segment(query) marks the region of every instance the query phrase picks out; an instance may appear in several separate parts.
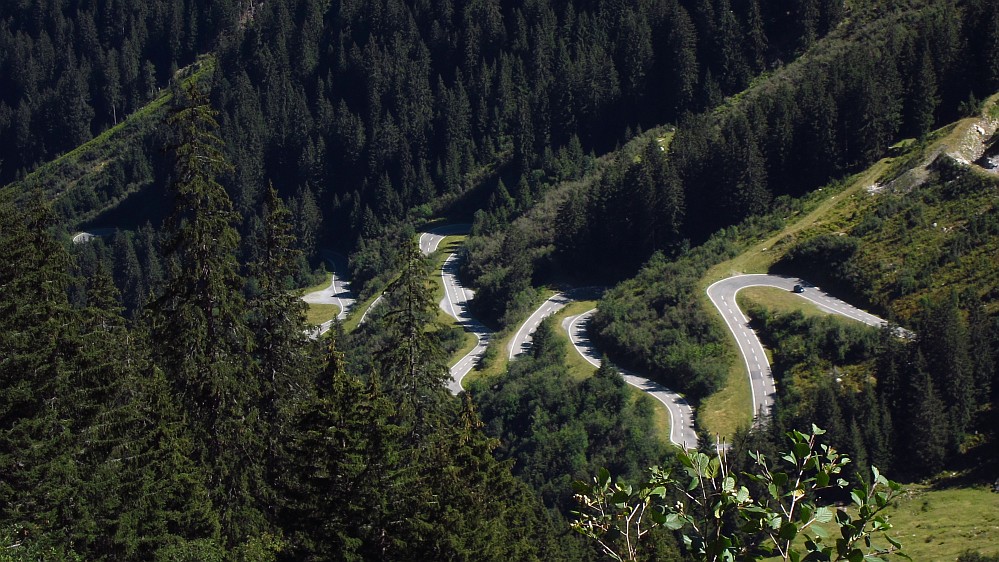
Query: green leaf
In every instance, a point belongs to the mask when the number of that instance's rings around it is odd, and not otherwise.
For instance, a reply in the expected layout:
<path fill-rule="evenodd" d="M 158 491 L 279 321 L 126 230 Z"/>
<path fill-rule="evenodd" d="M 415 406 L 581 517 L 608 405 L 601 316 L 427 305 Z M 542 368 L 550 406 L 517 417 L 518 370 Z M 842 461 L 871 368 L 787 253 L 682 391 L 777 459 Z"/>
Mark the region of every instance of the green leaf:
<path fill-rule="evenodd" d="M 611 475 L 609 471 L 605 467 L 601 467 L 598 472 L 598 483 L 601 488 L 605 488 L 610 480 Z"/>
<path fill-rule="evenodd" d="M 731 493 L 735 491 L 735 479 L 730 476 L 724 479 L 722 486 L 723 491 Z"/>
<path fill-rule="evenodd" d="M 896 549 L 901 549 L 902 547 L 901 543 L 893 538 L 886 534 L 885 536 L 884 534 L 885 539 Z"/>
<path fill-rule="evenodd" d="M 864 562 L 865 557 L 863 553 L 860 549 L 852 549 L 847 556 L 847 560 L 850 562 Z"/>
<path fill-rule="evenodd" d="M 623 490 L 618 490 L 620 491 L 615 492 L 611 498 L 611 503 L 617 505 L 621 505 L 626 503 L 630 497 L 629 493 Z"/>
<path fill-rule="evenodd" d="M 736 501 L 740 503 L 745 503 L 749 498 L 749 490 L 745 486 L 741 486 L 739 490 L 736 495 Z"/>
<path fill-rule="evenodd" d="M 827 523 L 832 520 L 833 516 L 832 512 L 829 508 L 825 507 L 819 507 L 815 513 L 815 518 L 817 522 L 822 523 Z"/>
<path fill-rule="evenodd" d="M 661 525 L 667 524 L 669 515 L 668 515 L 657 509 L 653 509 L 647 512 L 649 518 L 654 524 Z M 676 516 L 671 514 L 674 518 Z"/>
<path fill-rule="evenodd" d="M 680 529 L 684 526 L 685 522 L 679 518 L 676 514 L 668 514 L 665 519 L 664 526 L 672 531 L 675 531 Z"/>
<path fill-rule="evenodd" d="M 693 462 L 691 456 L 686 452 L 681 452 L 678 456 L 678 458 L 683 465 L 688 468 L 693 468 Z"/>
<path fill-rule="evenodd" d="M 887 505 L 888 501 L 886 494 L 883 492 L 877 492 L 875 495 L 875 499 L 876 503 L 879 508 L 883 508 Z"/>
<path fill-rule="evenodd" d="M 801 459 L 805 458 L 810 452 L 810 447 L 808 443 L 804 442 L 800 442 L 795 444 L 793 448 L 794 455 L 798 458 Z"/>
<path fill-rule="evenodd" d="M 861 498 L 859 491 L 855 490 L 851 492 L 851 498 L 854 504 L 858 506 L 862 506 L 864 503 L 862 499 Z"/>
<path fill-rule="evenodd" d="M 664 486 L 658 486 L 654 488 L 649 492 L 650 497 L 651 496 L 665 497 L 667 491 Z"/>
<path fill-rule="evenodd" d="M 819 472 L 816 476 L 815 480 L 816 482 L 816 487 L 821 488 L 825 488 L 829 483 L 830 479 L 830 475 L 825 472 Z"/>
<path fill-rule="evenodd" d="M 797 526 L 793 523 L 789 522 L 785 522 L 781 527 L 779 531 L 779 536 L 782 540 L 789 541 L 793 540 L 797 536 L 798 530 Z"/>
<path fill-rule="evenodd" d="M 713 479 L 719 475 L 720 471 L 720 464 L 721 462 L 720 457 L 713 457 L 709 462 L 707 467 L 706 476 Z"/>

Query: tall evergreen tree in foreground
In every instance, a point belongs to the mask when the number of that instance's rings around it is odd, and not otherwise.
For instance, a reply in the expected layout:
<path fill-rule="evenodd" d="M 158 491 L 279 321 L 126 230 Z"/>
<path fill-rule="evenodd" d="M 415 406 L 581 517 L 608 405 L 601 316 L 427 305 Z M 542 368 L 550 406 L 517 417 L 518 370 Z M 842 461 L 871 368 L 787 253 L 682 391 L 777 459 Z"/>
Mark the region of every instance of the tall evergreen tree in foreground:
<path fill-rule="evenodd" d="M 305 303 L 286 287 L 286 282 L 295 272 L 302 251 L 295 248 L 295 238 L 292 232 L 291 214 L 272 186 L 265 195 L 262 231 L 258 239 L 257 260 L 249 265 L 249 273 L 256 282 L 256 293 L 249 301 L 249 322 L 255 341 L 253 356 L 260 386 L 259 407 L 263 417 L 266 454 L 265 468 L 267 482 L 274 482 L 284 437 L 288 433 L 291 414 L 298 406 L 314 390 L 309 370 L 309 341 L 305 331 Z M 272 498 L 268 498 L 267 505 L 276 505 Z"/>
<path fill-rule="evenodd" d="M 72 499 L 79 490 L 81 476 L 73 457 L 76 423 L 69 414 L 71 406 L 66 397 L 71 383 L 73 352 L 76 345 L 74 317 L 68 303 L 68 255 L 51 235 L 52 215 L 36 197 L 21 210 L 0 193 L 0 358 L 0 497 L 0 522 L 16 522 L 31 534 L 45 535 L 48 542 L 65 546 L 72 538 L 74 528 L 86 515 Z"/>
<path fill-rule="evenodd" d="M 386 315 L 387 340 L 375 358 L 387 392 L 399 400 L 399 414 L 416 434 L 424 435 L 438 426 L 449 397 L 445 385 L 450 375 L 438 330 L 426 330 L 427 323 L 433 320 L 435 307 L 427 278 L 428 266 L 415 243 L 405 249 L 403 271 L 399 279 L 390 286 L 388 291 L 391 298 L 398 306 Z"/>
<path fill-rule="evenodd" d="M 259 382 L 253 377 L 247 360 L 251 341 L 243 315 L 245 306 L 235 253 L 240 239 L 234 225 L 238 218 L 218 177 L 230 170 L 222 151 L 222 141 L 214 134 L 217 127 L 213 111 L 193 83 L 178 92 L 179 101 L 167 120 L 174 134 L 175 175 L 169 190 L 174 199 L 173 211 L 166 223 L 167 239 L 164 253 L 169 261 L 169 272 L 162 295 L 151 304 L 150 318 L 154 358 L 172 384 L 175 395 L 180 397 L 181 409 L 191 427 L 195 443 L 194 461 L 208 469 L 210 494 L 221 519 L 223 531 L 230 545 L 262 531 L 264 523 L 262 513 L 255 503 L 264 496 L 262 468 L 263 446 L 259 429 Z"/>

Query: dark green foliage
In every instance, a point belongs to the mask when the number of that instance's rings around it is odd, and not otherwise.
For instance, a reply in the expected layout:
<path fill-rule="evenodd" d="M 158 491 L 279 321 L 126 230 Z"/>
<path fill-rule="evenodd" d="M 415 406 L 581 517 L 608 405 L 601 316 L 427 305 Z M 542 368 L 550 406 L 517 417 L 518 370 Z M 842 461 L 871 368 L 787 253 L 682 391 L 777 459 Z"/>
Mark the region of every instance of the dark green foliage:
<path fill-rule="evenodd" d="M 409 391 L 433 395 L 432 388 L 409 388 L 408 366 L 384 363 L 368 382 L 347 373 L 339 335 L 334 329 L 316 396 L 304 402 L 296 414 L 279 480 L 280 516 L 292 546 L 287 554 L 295 559 L 392 560 L 466 559 L 487 560 L 536 560 L 561 559 L 551 525 L 539 503 L 521 482 L 512 477 L 508 464 L 499 462 L 491 455 L 496 443 L 479 430 L 481 423 L 467 398 L 460 409 L 450 399 L 428 404 L 414 401 Z M 403 369 L 398 375 L 388 369 Z"/>
<path fill-rule="evenodd" d="M 0 185 L 6 184 L 36 166 L 89 140 L 92 134 L 113 126 L 152 99 L 171 77 L 171 70 L 191 63 L 196 56 L 214 46 L 221 33 L 234 33 L 239 15 L 236 1 L 226 0 L 219 2 L 159 0 L 134 4 L 103 0 L 70 6 L 60 2 L 6 3 L 0 8 L 0 146 L 5 147 L 0 174 Z"/>
<path fill-rule="evenodd" d="M 88 559 L 147 558 L 162 546 L 216 535 L 217 523 L 208 500 L 201 470 L 190 461 L 190 441 L 162 375 L 150 365 L 143 338 L 130 335 L 120 314 L 118 296 L 107 273 L 98 266 L 83 299 L 88 306 L 71 310 L 66 299 L 68 255 L 46 232 L 46 212 L 36 205 L 14 215 L 15 208 L 5 201 L 0 206 L 5 223 L 0 249 L 9 253 L 2 261 L 12 269 L 4 272 L 0 287 L 17 292 L 0 299 L 5 304 L 2 363 L 5 395 L 0 430 L 0 458 L 6 476 L 1 490 L 4 522 L 24 530 L 33 548 L 62 553 L 80 552 Z"/>
<path fill-rule="evenodd" d="M 958 307 L 957 295 L 952 293 L 949 297 L 937 302 L 924 302 L 922 313 L 917 329 L 920 334 L 919 347 L 926 364 L 926 371 L 933 375 L 933 383 L 947 410 L 949 427 L 955 436 L 960 436 L 968 429 L 976 405 L 974 376 L 969 347 L 968 327 L 962 312 Z"/>
<path fill-rule="evenodd" d="M 978 552 L 966 551 L 959 556 L 957 560 L 959 562 L 999 562 L 999 555 L 984 555 Z"/>
<path fill-rule="evenodd" d="M 445 383 L 451 378 L 446 356 L 441 345 L 442 328 L 427 330 L 427 325 L 433 321 L 436 305 L 432 299 L 432 290 L 428 282 L 429 268 L 417 245 L 411 241 L 403 250 L 403 269 L 398 280 L 388 287 L 388 293 L 395 307 L 383 317 L 385 332 L 384 344 L 375 353 L 376 376 L 381 378 L 387 395 L 396 401 L 401 425 L 408 426 L 416 435 L 424 435 L 439 428 L 442 422 L 440 416 L 448 399 Z"/>
<path fill-rule="evenodd" d="M 192 85 L 169 120 L 176 134 L 175 158 L 174 211 L 167 224 L 166 254 L 171 268 L 162 294 L 150 304 L 150 328 L 154 343 L 154 357 L 182 401 L 181 408 L 195 436 L 195 460 L 208 470 L 213 501 L 221 516 L 224 531 L 231 544 L 262 530 L 263 522 L 257 503 L 263 497 L 263 440 L 259 430 L 260 383 L 248 361 L 251 340 L 245 321 L 242 283 L 235 255 L 239 240 L 231 202 L 216 178 L 228 169 L 215 128 L 214 113 Z"/>
<path fill-rule="evenodd" d="M 592 335 L 610 357 L 639 372 L 644 373 L 697 400 L 715 391 L 727 374 L 728 364 L 722 341 L 723 334 L 704 312 L 694 294 L 699 292 L 698 285 L 700 277 L 712 261 L 724 259 L 732 250 L 720 237 L 716 242 L 671 263 L 657 253 L 634 279 L 624 282 L 605 294 L 590 329 Z"/>
<path fill-rule="evenodd" d="M 626 391 L 625 383 L 609 361 L 592 377 L 581 382 L 572 381 L 562 363 L 565 352 L 565 339 L 555 337 L 553 320 L 545 319 L 534 334 L 531 354 L 512 363 L 507 374 L 492 387 L 473 389 L 476 401 L 480 404 L 486 432 L 499 440 L 498 457 L 514 461 L 514 473 L 540 494 L 546 505 L 559 508 L 564 513 L 571 499 L 569 484 L 573 478 L 598 466 L 613 466 L 622 474 L 637 474 L 648 464 L 662 457 L 664 450 L 654 437 L 651 423 L 652 405 L 644 397 L 633 403 Z"/>
<path fill-rule="evenodd" d="M 852 264 L 851 260 L 861 243 L 857 238 L 832 234 L 822 234 L 808 239 L 789 249 L 779 263 L 774 265 L 774 271 L 791 272 L 829 289 L 848 294 L 856 282 L 856 275 L 851 269 Z"/>
<path fill-rule="evenodd" d="M 749 310 L 754 326 L 773 353 L 772 366 L 778 389 L 778 412 L 775 432 L 787 427 L 800 428 L 820 419 L 826 426 L 830 443 L 850 453 L 861 471 L 867 466 L 891 467 L 895 472 L 911 477 L 933 476 L 944 468 L 944 461 L 957 452 L 971 426 L 988 430 L 984 421 L 974 418 L 979 406 L 989 399 L 987 394 L 975 392 L 974 363 L 989 371 L 990 344 L 983 346 L 984 360 L 973 362 L 969 353 L 968 326 L 954 296 L 939 303 L 925 303 L 917 329 L 917 342 L 902 338 L 888 326 L 876 337 L 872 329 L 830 317 L 806 318 L 799 313 L 773 314 L 761 309 Z"/>

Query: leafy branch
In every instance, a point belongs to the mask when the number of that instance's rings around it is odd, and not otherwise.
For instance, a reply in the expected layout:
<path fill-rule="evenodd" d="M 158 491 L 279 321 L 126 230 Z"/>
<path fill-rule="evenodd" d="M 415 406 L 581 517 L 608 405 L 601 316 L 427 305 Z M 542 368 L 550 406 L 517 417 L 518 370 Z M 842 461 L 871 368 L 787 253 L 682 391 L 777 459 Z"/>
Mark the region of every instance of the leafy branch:
<path fill-rule="evenodd" d="M 874 468 L 869 482 L 863 480 L 850 493 L 852 509 L 832 508 L 819 501 L 822 492 L 848 489 L 849 483 L 839 475 L 851 459 L 817 440 L 825 431 L 813 426 L 810 434 L 789 431 L 790 449 L 773 463 L 760 453 L 750 453 L 757 466 L 753 472 L 741 475 L 765 490 L 758 498 L 730 472 L 723 448 L 714 457 L 698 451 L 683 451 L 678 454 L 679 468 L 652 467 L 648 481 L 636 486 L 612 481 L 610 473 L 604 468 L 589 483 L 580 481 L 573 484 L 579 506 L 573 528 L 596 542 L 605 554 L 616 561 L 639 560 L 641 539 L 654 528 L 663 527 L 679 533 L 688 552 L 706 561 L 753 561 L 776 556 L 787 562 L 818 561 L 879 562 L 892 555 L 905 557 L 898 542 L 885 533 L 892 527 L 883 512 L 902 488 Z M 832 539 L 826 527 L 830 524 L 838 528 L 838 536 Z M 883 536 L 887 544 L 874 543 L 877 536 Z"/>

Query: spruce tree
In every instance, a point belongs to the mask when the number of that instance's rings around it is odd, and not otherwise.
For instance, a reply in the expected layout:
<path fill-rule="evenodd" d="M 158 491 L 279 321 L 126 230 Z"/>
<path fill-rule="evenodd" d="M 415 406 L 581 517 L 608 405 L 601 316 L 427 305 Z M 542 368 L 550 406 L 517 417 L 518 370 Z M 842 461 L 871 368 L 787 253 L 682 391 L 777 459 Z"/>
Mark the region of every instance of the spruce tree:
<path fill-rule="evenodd" d="M 933 379 L 927 371 L 927 365 L 920 351 L 912 367 L 908 391 L 910 412 L 905 424 L 905 433 L 907 444 L 906 451 L 908 455 L 906 466 L 919 471 L 919 476 L 931 476 L 943 469 L 950 442 L 950 430 L 948 417 L 945 413 L 945 405 L 937 393 Z"/>
<path fill-rule="evenodd" d="M 267 482 L 275 480 L 284 435 L 289 431 L 289 418 L 296 407 L 313 391 L 307 354 L 311 341 L 306 335 L 304 302 L 287 289 L 286 282 L 292 279 L 302 253 L 295 248 L 295 240 L 290 222 L 291 213 L 280 199 L 275 189 L 271 186 L 264 201 L 262 233 L 258 242 L 258 260 L 250 264 L 249 271 L 256 283 L 257 292 L 248 302 L 251 329 L 255 338 L 253 357 L 260 386 L 259 406 L 265 426 Z"/>
<path fill-rule="evenodd" d="M 398 399 L 400 419 L 416 434 L 423 435 L 439 425 L 449 397 L 445 385 L 451 376 L 437 329 L 427 330 L 427 324 L 433 322 L 435 307 L 429 285 L 427 264 L 415 243 L 411 243 L 404 249 L 403 270 L 400 276 L 388 289 L 389 297 L 395 306 L 386 316 L 387 333 L 385 343 L 375 356 L 380 376 L 384 379 L 386 393 Z"/>
<path fill-rule="evenodd" d="M 40 543 L 64 548 L 73 540 L 76 527 L 88 519 L 84 507 L 74 499 L 80 492 L 81 474 L 72 456 L 79 446 L 74 433 L 76 424 L 71 414 L 75 406 L 71 397 L 74 352 L 78 345 L 75 317 L 67 302 L 69 255 L 49 232 L 54 219 L 38 193 L 32 196 L 23 208 L 17 208 L 4 193 L 0 193 L 0 299 L 0 413 L 0 516 L 5 522 L 15 522 L 46 538 Z"/>
<path fill-rule="evenodd" d="M 934 377 L 934 384 L 947 406 L 947 411 L 955 444 L 968 428 L 975 408 L 974 383 L 970 356 L 967 324 L 958 305 L 957 294 L 953 292 L 936 303 L 923 302 L 919 346 L 926 361 L 928 372 Z"/>
<path fill-rule="evenodd" d="M 218 178 L 230 169 L 222 150 L 222 141 L 213 133 L 217 128 L 213 111 L 192 82 L 179 93 L 180 99 L 167 121 L 175 134 L 173 183 L 169 186 L 174 199 L 174 210 L 166 222 L 167 240 L 164 253 L 169 261 L 169 272 L 162 294 L 151 304 L 150 326 L 156 362 L 163 369 L 181 403 L 181 409 L 192 429 L 195 441 L 195 460 L 209 469 L 209 487 L 228 539 L 234 543 L 263 529 L 262 515 L 255 503 L 263 493 L 261 461 L 264 457 L 259 428 L 259 386 L 247 361 L 251 342 L 244 318 L 243 283 L 235 256 L 240 237 L 234 227 L 238 218 Z"/>

